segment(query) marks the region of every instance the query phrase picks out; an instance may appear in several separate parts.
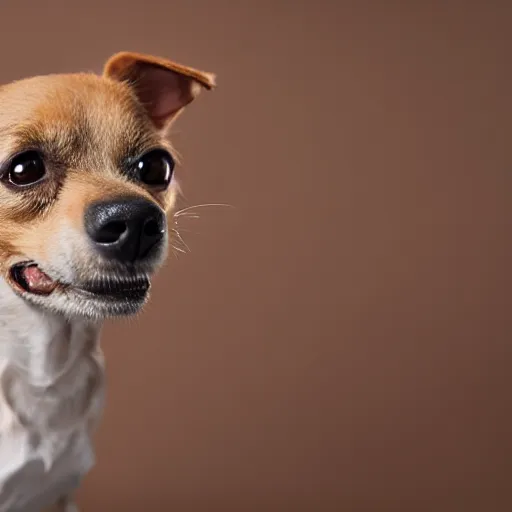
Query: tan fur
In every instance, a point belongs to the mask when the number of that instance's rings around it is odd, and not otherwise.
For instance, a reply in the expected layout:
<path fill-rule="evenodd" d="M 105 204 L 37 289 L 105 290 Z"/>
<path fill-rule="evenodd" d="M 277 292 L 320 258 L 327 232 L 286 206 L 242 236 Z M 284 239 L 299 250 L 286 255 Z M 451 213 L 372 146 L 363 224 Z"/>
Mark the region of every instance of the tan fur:
<path fill-rule="evenodd" d="M 215 84 L 215 76 L 160 58 L 136 53 L 122 52 L 110 58 L 105 65 L 103 76 L 88 74 L 52 75 L 29 78 L 0 87 L 0 171 L 12 156 L 22 151 L 36 148 L 45 154 L 47 174 L 43 182 L 20 192 L 0 181 L 0 512 L 5 512 L 2 499 L 9 500 L 10 482 L 2 482 L 2 454 L 8 439 L 21 440 L 30 430 L 29 443 L 34 450 L 45 443 L 46 464 L 56 464 L 50 443 L 70 442 L 84 430 L 91 435 L 101 416 L 103 389 L 103 357 L 97 341 L 102 318 L 86 319 L 69 317 L 67 295 L 58 296 L 51 312 L 45 312 L 44 299 L 38 299 L 30 306 L 13 291 L 9 273 L 13 264 L 28 259 L 37 261 L 46 270 L 70 280 L 92 277 L 102 263 L 88 243 L 84 225 L 84 215 L 90 203 L 122 197 L 141 197 L 153 202 L 166 212 L 172 212 L 178 190 L 176 181 L 165 191 L 155 191 L 127 176 L 122 169 L 124 161 L 156 147 L 165 148 L 172 154 L 173 150 L 165 135 L 167 129 L 177 116 L 197 95 L 201 88 L 212 89 Z M 71 512 L 76 510 L 71 495 L 64 494 L 46 511 Z M 153 272 L 160 263 L 156 262 L 146 270 Z"/>

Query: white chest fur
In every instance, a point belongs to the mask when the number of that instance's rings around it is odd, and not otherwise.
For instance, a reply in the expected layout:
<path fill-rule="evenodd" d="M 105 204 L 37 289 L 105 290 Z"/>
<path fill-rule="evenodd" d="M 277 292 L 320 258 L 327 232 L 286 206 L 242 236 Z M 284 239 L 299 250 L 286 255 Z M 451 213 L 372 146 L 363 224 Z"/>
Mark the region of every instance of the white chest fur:
<path fill-rule="evenodd" d="M 90 436 L 100 416 L 103 400 L 103 359 L 97 343 L 99 327 L 81 320 L 67 321 L 60 317 L 41 313 L 14 295 L 0 279 L 0 512 L 38 512 L 72 490 L 95 462 Z"/>

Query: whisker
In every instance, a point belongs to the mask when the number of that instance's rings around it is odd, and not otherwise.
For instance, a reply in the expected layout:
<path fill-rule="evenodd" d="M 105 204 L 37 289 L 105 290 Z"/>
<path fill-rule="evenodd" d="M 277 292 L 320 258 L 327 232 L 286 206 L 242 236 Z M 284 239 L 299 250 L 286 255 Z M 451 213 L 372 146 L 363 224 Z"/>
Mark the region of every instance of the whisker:
<path fill-rule="evenodd" d="M 173 230 L 179 241 L 185 246 L 189 253 L 191 252 L 190 248 L 185 242 L 181 236 L 181 235 L 177 230 Z"/>
<path fill-rule="evenodd" d="M 190 253 L 191 251 L 190 247 L 186 244 L 178 230 L 174 229 L 170 230 L 173 232 L 174 236 L 174 242 L 178 242 L 187 249 L 186 250 L 186 251 L 181 247 L 178 248 L 182 250 L 181 251 L 185 253 L 186 252 Z M 174 246 L 178 249 L 177 245 Z"/>
<path fill-rule="evenodd" d="M 180 252 L 181 253 L 186 254 L 186 251 L 178 247 L 173 244 L 172 247 L 175 250 Z"/>
<path fill-rule="evenodd" d="M 202 204 L 190 206 L 182 209 L 178 211 L 174 214 L 174 217 L 179 217 L 183 215 L 184 213 L 194 209 L 208 207 L 225 207 L 232 208 L 233 206 L 228 204 L 216 203 L 208 203 L 206 204 Z"/>
<path fill-rule="evenodd" d="M 189 229 L 179 226 L 179 230 L 180 232 L 189 233 L 195 235 L 199 235 L 202 234 L 196 231 L 193 231 Z"/>
<path fill-rule="evenodd" d="M 180 219 L 182 216 L 183 218 L 192 219 L 199 219 L 200 217 L 199 215 L 192 213 L 185 212 L 185 213 L 179 215 Z M 177 221 L 178 220 L 174 221 L 177 222 Z"/>

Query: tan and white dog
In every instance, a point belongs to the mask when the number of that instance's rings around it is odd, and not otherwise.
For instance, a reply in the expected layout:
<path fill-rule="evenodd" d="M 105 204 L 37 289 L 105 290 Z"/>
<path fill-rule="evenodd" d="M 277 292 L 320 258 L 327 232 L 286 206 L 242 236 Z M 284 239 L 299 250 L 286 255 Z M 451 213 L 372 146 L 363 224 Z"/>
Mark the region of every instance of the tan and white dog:
<path fill-rule="evenodd" d="M 166 139 L 167 128 L 203 88 L 214 88 L 214 76 L 154 56 L 124 52 L 110 57 L 101 76 L 86 74 L 51 75 L 29 78 L 0 87 L 0 512 L 37 512 L 48 510 L 67 512 L 76 510 L 72 494 L 95 461 L 91 437 L 103 410 L 104 368 L 98 337 L 102 322 L 107 317 L 136 314 L 147 300 L 151 277 L 165 258 L 168 235 L 166 216 L 175 206 L 177 188 L 173 175 L 173 151 Z"/>

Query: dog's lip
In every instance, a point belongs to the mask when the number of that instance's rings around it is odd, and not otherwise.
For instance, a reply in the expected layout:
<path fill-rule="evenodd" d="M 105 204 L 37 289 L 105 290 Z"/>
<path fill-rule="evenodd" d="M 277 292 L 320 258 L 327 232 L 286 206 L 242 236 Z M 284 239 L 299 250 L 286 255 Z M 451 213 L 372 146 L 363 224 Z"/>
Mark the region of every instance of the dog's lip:
<path fill-rule="evenodd" d="M 9 274 L 11 285 L 16 288 L 18 292 L 42 296 L 47 296 L 58 290 L 64 292 L 75 292 L 92 298 L 97 297 L 102 297 L 113 300 L 120 299 L 127 300 L 144 298 L 148 293 L 150 286 L 150 282 L 149 277 L 145 274 L 139 274 L 122 276 L 105 274 L 101 278 L 75 284 L 62 282 L 53 278 L 49 275 L 34 261 L 31 260 L 17 263 L 11 266 Z M 32 289 L 26 279 L 24 273 L 25 270 L 32 267 L 36 267 L 51 283 L 46 290 Z"/>
<path fill-rule="evenodd" d="M 90 296 L 102 297 L 106 297 L 110 299 L 136 299 L 145 297 L 150 288 L 150 280 L 146 274 L 120 277 L 117 275 L 103 278 L 82 283 L 78 286 L 69 286 L 73 291 Z"/>

